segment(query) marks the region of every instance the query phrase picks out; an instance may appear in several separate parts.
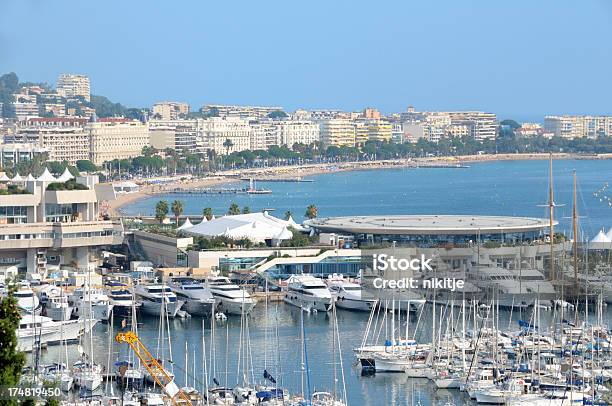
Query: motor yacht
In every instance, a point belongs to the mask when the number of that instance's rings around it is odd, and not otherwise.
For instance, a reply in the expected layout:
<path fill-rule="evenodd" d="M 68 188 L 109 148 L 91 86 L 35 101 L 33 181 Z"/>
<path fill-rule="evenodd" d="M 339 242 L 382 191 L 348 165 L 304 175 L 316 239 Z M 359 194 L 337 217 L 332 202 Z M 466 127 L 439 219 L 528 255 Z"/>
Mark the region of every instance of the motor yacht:
<path fill-rule="evenodd" d="M 330 311 L 334 300 L 330 291 L 326 284 L 321 279 L 308 275 L 303 274 L 301 275 L 293 275 L 287 281 L 287 289 L 283 300 L 288 303 L 301 308 L 307 311 Z"/>
<path fill-rule="evenodd" d="M 185 302 L 178 299 L 175 293 L 171 290 L 169 286 L 156 283 L 154 284 L 139 284 L 134 289 L 134 293 L 136 297 L 142 304 L 142 311 L 146 314 L 158 316 L 162 313 L 162 308 L 165 309 L 166 314 L 170 317 L 176 317 Z"/>
<path fill-rule="evenodd" d="M 191 277 L 174 277 L 170 279 L 169 286 L 179 299 L 184 301 L 183 309 L 192 315 L 203 316 L 212 316 L 215 309 L 215 299 L 211 291 L 203 282 Z"/>
<path fill-rule="evenodd" d="M 246 290 L 238 286 L 230 281 L 229 278 L 222 276 L 212 276 L 206 279 L 206 285 L 210 290 L 214 298 L 218 300 L 217 310 L 224 313 L 237 315 L 250 313 L 256 303 L 255 299 L 252 298 Z"/>
<path fill-rule="evenodd" d="M 341 275 L 334 274 L 329 276 L 327 280 L 325 281 L 332 295 L 336 302 L 337 307 L 349 310 L 364 311 L 370 311 L 375 306 L 376 300 L 374 299 L 364 297 L 362 288 L 360 284 L 347 280 Z"/>

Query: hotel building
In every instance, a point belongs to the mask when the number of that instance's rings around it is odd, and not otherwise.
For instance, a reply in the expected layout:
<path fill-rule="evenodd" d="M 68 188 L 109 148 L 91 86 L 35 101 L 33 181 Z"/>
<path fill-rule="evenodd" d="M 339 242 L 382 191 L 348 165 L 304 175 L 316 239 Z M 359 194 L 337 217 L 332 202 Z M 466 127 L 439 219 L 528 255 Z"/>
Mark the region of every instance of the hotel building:
<path fill-rule="evenodd" d="M 225 155 L 229 153 L 250 149 L 251 145 L 251 129 L 248 121 L 235 117 L 212 117 L 205 120 L 201 120 L 201 133 L 204 145 L 209 149 L 213 150 L 219 155 Z M 229 147 L 224 145 L 229 139 Z"/>
<path fill-rule="evenodd" d="M 4 140 L 8 143 L 21 143 L 34 144 L 48 151 L 48 160 L 61 162 L 65 161 L 73 165 L 79 160 L 85 160 L 89 159 L 89 134 L 85 130 L 81 124 L 82 120 L 74 119 L 57 119 L 45 118 L 45 123 L 53 123 L 53 125 L 40 125 L 43 123 L 37 119 L 28 120 L 25 125 L 18 128 L 17 133 Z"/>
<path fill-rule="evenodd" d="M 96 122 L 87 123 L 85 130 L 89 137 L 89 143 L 88 147 L 89 155 L 89 159 L 96 165 L 100 165 L 108 161 L 136 157 L 141 155 L 143 147 L 150 145 L 149 136 L 149 125 L 136 120 L 132 121 L 124 119 L 100 119 Z"/>
<path fill-rule="evenodd" d="M 270 113 L 278 111 L 284 111 L 282 107 L 278 106 L 274 107 L 250 106 L 228 105 L 210 104 L 202 107 L 200 110 L 203 114 L 221 118 L 228 117 L 236 117 L 246 119 L 266 119 Z"/>
<path fill-rule="evenodd" d="M 121 223 L 104 219 L 105 201 L 114 199 L 114 193 L 111 185 L 99 184 L 97 176 L 89 176 L 76 178 L 83 190 L 49 190 L 49 181 L 28 181 L 23 183 L 23 187 L 28 193 L 11 195 L 0 195 L 0 268 L 15 267 L 28 273 L 45 277 L 48 272 L 68 268 L 80 271 L 92 270 L 99 263 L 95 251 L 105 246 L 121 244 L 123 240 L 123 227 Z"/>

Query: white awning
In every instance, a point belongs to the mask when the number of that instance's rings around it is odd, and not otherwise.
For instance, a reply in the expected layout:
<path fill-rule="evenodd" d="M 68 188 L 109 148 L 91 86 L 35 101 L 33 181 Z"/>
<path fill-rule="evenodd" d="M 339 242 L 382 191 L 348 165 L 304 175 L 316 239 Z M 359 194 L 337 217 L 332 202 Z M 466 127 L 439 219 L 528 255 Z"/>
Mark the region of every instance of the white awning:
<path fill-rule="evenodd" d="M 185 221 L 182 225 L 177 228 L 177 230 L 184 230 L 193 227 L 193 225 L 188 217 L 187 217 Z"/>

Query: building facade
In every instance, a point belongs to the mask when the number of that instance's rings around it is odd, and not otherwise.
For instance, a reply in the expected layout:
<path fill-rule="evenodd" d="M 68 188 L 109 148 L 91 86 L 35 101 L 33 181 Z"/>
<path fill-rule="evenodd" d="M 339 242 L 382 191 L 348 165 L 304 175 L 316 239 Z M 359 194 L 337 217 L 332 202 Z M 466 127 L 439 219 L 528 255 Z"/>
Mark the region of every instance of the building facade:
<path fill-rule="evenodd" d="M 97 122 L 88 123 L 85 129 L 89 139 L 88 152 L 89 150 L 89 159 L 96 165 L 100 165 L 107 161 L 111 161 L 115 159 L 123 159 L 136 157 L 141 155 L 144 147 L 150 145 L 149 136 L 149 124 L 138 121 L 131 121 L 123 119 L 101 119 Z"/>
<path fill-rule="evenodd" d="M 185 118 L 189 113 L 190 109 L 189 104 L 185 103 L 168 101 L 156 103 L 153 105 L 152 112 L 154 117 L 163 120 L 176 120 L 180 118 Z"/>
<path fill-rule="evenodd" d="M 123 228 L 121 223 L 103 219 L 103 206 L 105 201 L 115 199 L 111 186 L 98 184 L 98 176 L 77 177 L 77 182 L 82 185 L 83 190 L 47 190 L 49 182 L 37 181 L 25 181 L 26 194 L 10 195 L 0 195 L 0 268 L 14 267 L 45 278 L 48 272 L 68 268 L 78 271 L 92 270 L 98 265 L 95 251 L 106 246 L 123 243 Z"/>
<path fill-rule="evenodd" d="M 320 137 L 324 147 L 333 146 L 347 146 L 354 147 L 356 143 L 355 127 L 352 120 L 348 119 L 327 119 L 319 121 L 320 127 Z"/>
<path fill-rule="evenodd" d="M 85 101 L 90 101 L 90 80 L 86 75 L 72 74 L 61 74 L 58 79 L 56 90 L 58 94 L 68 99 L 73 99 L 81 96 Z"/>

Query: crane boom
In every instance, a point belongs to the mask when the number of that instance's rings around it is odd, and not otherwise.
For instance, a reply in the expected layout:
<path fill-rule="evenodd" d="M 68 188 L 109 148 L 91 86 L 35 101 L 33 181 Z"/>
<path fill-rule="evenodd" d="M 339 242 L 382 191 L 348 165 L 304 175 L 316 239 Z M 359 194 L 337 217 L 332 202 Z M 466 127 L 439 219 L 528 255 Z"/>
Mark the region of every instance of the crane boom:
<path fill-rule="evenodd" d="M 192 403 L 188 396 L 177 386 L 160 363 L 149 351 L 146 347 L 140 340 L 136 333 L 132 331 L 120 332 L 116 335 L 115 339 L 117 343 L 124 343 L 128 344 L 145 367 L 154 380 L 170 398 L 174 405 L 179 405 L 177 397 L 181 400 L 181 404 L 192 406 Z M 158 372 L 154 371 L 155 368 Z"/>

